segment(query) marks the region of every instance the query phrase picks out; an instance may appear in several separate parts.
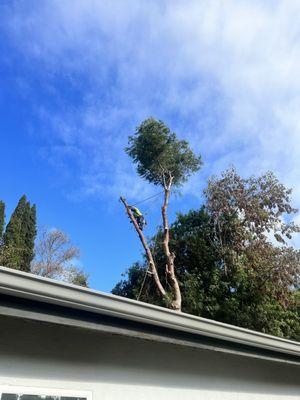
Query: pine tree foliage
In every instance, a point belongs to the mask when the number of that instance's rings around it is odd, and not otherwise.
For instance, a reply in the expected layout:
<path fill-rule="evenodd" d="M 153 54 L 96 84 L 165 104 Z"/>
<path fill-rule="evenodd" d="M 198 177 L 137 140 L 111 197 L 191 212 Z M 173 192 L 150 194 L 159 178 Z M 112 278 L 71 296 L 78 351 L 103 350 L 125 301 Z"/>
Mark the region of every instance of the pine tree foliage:
<path fill-rule="evenodd" d="M 27 272 L 30 272 L 30 264 L 34 256 L 34 242 L 36 234 L 36 210 L 35 206 L 32 207 L 24 194 L 19 201 L 17 206 L 12 214 L 9 222 L 6 227 L 3 243 L 5 256 L 4 258 L 5 262 L 5 266 Z"/>
<path fill-rule="evenodd" d="M 165 187 L 171 176 L 173 186 L 179 186 L 186 182 L 190 175 L 198 170 L 202 164 L 201 157 L 195 155 L 189 147 L 188 142 L 184 140 L 178 140 L 175 133 L 171 131 L 164 123 L 151 117 L 145 120 L 137 129 L 135 134 L 129 137 L 129 145 L 126 149 L 127 154 L 131 157 L 133 161 L 137 166 L 137 171 L 139 175 L 151 183 Z"/>

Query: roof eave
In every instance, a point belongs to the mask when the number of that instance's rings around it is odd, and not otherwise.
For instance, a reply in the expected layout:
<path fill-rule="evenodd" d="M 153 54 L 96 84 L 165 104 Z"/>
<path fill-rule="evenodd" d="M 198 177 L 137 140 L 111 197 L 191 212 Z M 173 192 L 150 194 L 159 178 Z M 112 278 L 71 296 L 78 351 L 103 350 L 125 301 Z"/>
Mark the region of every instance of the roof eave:
<path fill-rule="evenodd" d="M 176 332 L 188 334 L 194 337 L 216 339 L 235 347 L 246 346 L 255 349 L 262 349 L 266 351 L 279 354 L 281 359 L 287 356 L 300 360 L 300 343 L 261 333 L 183 313 L 179 313 L 174 311 L 140 302 L 65 283 L 59 282 L 3 267 L 0 267 L 0 294 L 20 299 L 25 299 L 43 304 L 50 304 L 62 307 L 66 310 L 79 310 L 93 314 L 116 318 L 123 321 L 134 322 L 152 328 L 168 329 L 171 333 Z M 59 318 L 55 323 L 64 322 Z M 4 314 L 5 306 L 0 311 Z M 86 329 L 89 324 L 85 324 Z"/>

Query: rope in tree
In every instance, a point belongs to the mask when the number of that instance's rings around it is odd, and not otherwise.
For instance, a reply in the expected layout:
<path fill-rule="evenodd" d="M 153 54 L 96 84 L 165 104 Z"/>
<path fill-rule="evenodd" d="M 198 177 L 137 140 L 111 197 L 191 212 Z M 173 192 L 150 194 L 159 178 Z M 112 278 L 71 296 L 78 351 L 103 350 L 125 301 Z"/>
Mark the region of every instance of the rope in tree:
<path fill-rule="evenodd" d="M 149 263 L 146 270 L 146 271 L 144 275 L 143 281 L 138 295 L 136 299 L 138 302 L 139 300 L 141 295 L 145 284 L 146 280 L 149 270 Z"/>
<path fill-rule="evenodd" d="M 149 262 L 147 268 L 148 269 L 146 269 L 142 284 L 138 295 L 136 299 L 138 302 L 139 300 L 145 285 L 147 276 L 150 271 L 149 270 Z M 153 248 L 155 250 L 157 242 L 157 239 L 160 232 L 158 232 L 155 236 L 155 240 Z M 154 255 L 153 253 L 153 258 L 155 258 Z M 156 264 L 156 259 L 155 262 Z"/>
<path fill-rule="evenodd" d="M 156 197 L 165 192 L 163 191 L 160 192 L 156 194 L 146 198 L 142 200 L 137 202 L 138 203 L 133 204 L 133 206 L 135 206 L 144 202 L 151 199 Z"/>

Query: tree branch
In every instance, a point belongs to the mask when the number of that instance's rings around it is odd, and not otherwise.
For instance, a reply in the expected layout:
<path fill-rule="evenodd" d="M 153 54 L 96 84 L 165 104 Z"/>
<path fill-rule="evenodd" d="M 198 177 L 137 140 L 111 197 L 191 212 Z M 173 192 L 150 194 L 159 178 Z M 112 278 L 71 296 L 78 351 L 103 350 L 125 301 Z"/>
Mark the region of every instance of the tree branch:
<path fill-rule="evenodd" d="M 153 277 L 158 290 L 161 296 L 165 299 L 167 298 L 166 290 L 165 290 L 160 281 L 160 279 L 158 275 L 156 266 L 153 258 L 152 253 L 147 243 L 143 233 L 134 217 L 130 208 L 127 203 L 125 198 L 121 197 L 120 196 L 120 201 L 123 203 L 129 218 L 132 222 L 143 246 L 145 251 L 146 256 L 148 261 L 151 273 Z"/>

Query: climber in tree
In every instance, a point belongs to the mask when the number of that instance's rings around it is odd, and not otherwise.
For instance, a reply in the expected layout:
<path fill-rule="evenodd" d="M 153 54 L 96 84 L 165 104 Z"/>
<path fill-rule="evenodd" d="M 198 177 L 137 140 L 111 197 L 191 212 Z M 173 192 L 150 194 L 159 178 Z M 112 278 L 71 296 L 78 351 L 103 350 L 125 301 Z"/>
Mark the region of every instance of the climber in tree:
<path fill-rule="evenodd" d="M 143 230 L 143 229 L 146 224 L 145 218 L 144 217 L 140 210 L 136 207 L 134 206 L 130 206 L 130 210 L 132 211 L 134 217 L 138 224 L 140 229 Z"/>

